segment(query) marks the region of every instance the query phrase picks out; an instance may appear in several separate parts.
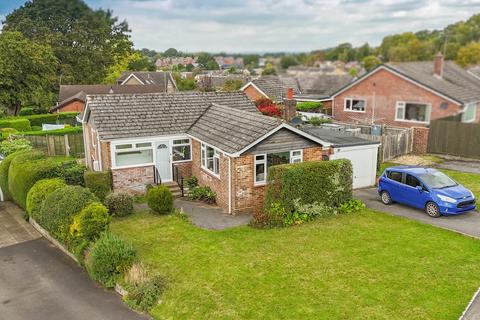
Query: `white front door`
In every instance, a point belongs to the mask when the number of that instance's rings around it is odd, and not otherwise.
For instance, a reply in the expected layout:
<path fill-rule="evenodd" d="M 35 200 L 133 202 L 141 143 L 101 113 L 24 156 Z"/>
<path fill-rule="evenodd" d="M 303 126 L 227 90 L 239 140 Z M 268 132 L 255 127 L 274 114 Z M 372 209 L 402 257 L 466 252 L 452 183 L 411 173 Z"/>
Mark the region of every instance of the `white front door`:
<path fill-rule="evenodd" d="M 158 142 L 156 145 L 156 167 L 161 178 L 162 182 L 172 181 L 172 170 L 170 160 L 170 146 L 168 141 L 163 142 Z"/>

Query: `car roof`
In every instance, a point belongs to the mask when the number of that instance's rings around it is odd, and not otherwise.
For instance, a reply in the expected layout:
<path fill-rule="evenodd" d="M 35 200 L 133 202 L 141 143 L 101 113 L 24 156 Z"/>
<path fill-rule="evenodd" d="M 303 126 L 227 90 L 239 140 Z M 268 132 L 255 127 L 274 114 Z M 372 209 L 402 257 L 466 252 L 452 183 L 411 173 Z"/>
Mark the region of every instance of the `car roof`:
<path fill-rule="evenodd" d="M 394 166 L 392 167 L 386 168 L 387 171 L 395 171 L 408 173 L 415 174 L 419 174 L 427 172 L 437 172 L 437 170 L 432 168 L 425 167 L 419 166 Z"/>

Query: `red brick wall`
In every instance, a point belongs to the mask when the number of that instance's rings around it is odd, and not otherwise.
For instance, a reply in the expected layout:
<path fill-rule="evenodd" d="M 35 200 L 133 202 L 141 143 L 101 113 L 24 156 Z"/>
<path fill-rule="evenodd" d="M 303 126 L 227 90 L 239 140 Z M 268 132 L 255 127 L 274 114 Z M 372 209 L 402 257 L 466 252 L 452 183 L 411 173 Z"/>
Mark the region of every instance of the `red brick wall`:
<path fill-rule="evenodd" d="M 458 113 L 461 108 L 457 105 L 410 82 L 386 70 L 380 70 L 347 90 L 334 99 L 333 114 L 334 118 L 338 121 L 347 122 L 366 121 L 370 122 L 372 118 L 372 108 L 375 100 L 375 123 L 401 127 L 425 126 L 424 124 L 399 121 L 395 121 L 396 102 L 401 101 L 425 103 L 431 103 L 431 120 L 450 116 Z M 345 98 L 359 98 L 366 99 L 366 113 L 344 111 L 344 102 Z M 442 102 L 448 102 L 447 110 L 439 107 Z"/>
<path fill-rule="evenodd" d="M 174 168 L 178 168 L 179 175 L 185 178 L 185 177 L 189 177 L 192 176 L 192 162 L 190 161 L 188 162 L 174 163 L 173 166 Z"/>
<path fill-rule="evenodd" d="M 55 111 L 55 112 L 59 113 L 60 112 L 83 112 L 85 104 L 81 101 L 75 100 L 63 106 Z"/>
<path fill-rule="evenodd" d="M 110 142 L 102 141 L 100 142 L 102 166 L 102 170 L 107 170 L 111 168 L 111 157 L 110 146 Z"/>
<path fill-rule="evenodd" d="M 130 168 L 116 169 L 112 169 L 112 173 L 113 189 L 116 191 L 123 191 L 135 194 L 142 194 L 145 192 L 147 184 L 154 184 L 154 175 L 153 166 L 149 165 L 149 166 Z"/>
<path fill-rule="evenodd" d="M 413 130 L 413 153 L 420 154 L 422 154 L 427 153 L 428 139 L 429 132 L 429 128 L 419 127 L 414 127 Z"/>
<path fill-rule="evenodd" d="M 262 98 L 265 98 L 265 96 L 258 91 L 253 85 L 249 85 L 243 90 L 248 97 L 254 102 Z"/>

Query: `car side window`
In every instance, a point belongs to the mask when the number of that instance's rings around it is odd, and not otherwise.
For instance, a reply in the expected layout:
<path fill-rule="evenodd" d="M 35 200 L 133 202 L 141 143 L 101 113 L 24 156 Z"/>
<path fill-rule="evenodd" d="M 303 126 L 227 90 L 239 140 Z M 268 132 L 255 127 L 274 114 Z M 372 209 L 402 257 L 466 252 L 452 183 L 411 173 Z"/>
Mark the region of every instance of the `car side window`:
<path fill-rule="evenodd" d="M 391 179 L 400 183 L 402 183 L 402 173 L 400 172 L 393 171 L 389 171 L 387 172 L 387 176 L 390 180 Z"/>
<path fill-rule="evenodd" d="M 422 186 L 421 182 L 415 177 L 409 174 L 407 174 L 406 179 L 406 184 L 412 187 L 416 188 L 418 186 Z"/>

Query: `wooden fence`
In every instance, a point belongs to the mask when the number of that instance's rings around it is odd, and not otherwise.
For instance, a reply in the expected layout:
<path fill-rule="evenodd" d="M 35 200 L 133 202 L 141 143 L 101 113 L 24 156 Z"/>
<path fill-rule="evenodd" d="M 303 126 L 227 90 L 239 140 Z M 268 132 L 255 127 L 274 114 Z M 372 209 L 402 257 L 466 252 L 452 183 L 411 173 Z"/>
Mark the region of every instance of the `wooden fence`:
<path fill-rule="evenodd" d="M 480 124 L 476 123 L 463 123 L 458 121 L 446 120 L 436 120 L 431 122 L 430 126 L 427 149 L 429 153 L 447 154 L 464 157 L 475 158 L 480 158 Z"/>
<path fill-rule="evenodd" d="M 17 136 L 20 138 L 24 138 L 28 140 L 32 143 L 32 147 L 43 151 L 50 156 L 59 156 L 61 155 L 77 157 L 84 157 L 84 148 L 83 135 L 80 131 L 80 133 L 73 133 L 62 135 L 28 136 Z"/>

